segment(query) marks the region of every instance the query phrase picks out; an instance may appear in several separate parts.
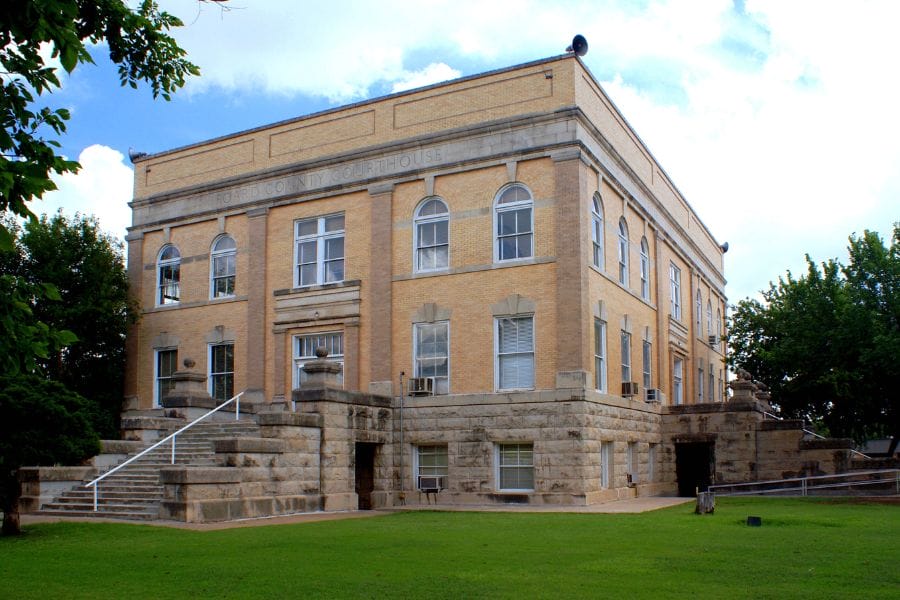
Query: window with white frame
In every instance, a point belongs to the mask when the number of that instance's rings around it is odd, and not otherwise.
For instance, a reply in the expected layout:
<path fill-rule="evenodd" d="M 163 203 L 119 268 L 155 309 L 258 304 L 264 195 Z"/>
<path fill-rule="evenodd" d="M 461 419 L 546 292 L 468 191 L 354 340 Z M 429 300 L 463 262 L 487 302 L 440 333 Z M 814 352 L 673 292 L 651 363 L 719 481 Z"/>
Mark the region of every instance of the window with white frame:
<path fill-rule="evenodd" d="M 594 324 L 594 344 L 595 366 L 595 387 L 598 391 L 607 392 L 607 376 L 606 353 L 606 323 L 600 319 L 595 319 Z"/>
<path fill-rule="evenodd" d="M 621 380 L 623 383 L 632 381 L 631 376 L 631 334 L 628 332 L 623 330 L 621 333 Z"/>
<path fill-rule="evenodd" d="M 495 257 L 497 261 L 505 261 L 533 257 L 533 201 L 531 193 L 523 184 L 513 184 L 503 188 L 499 194 L 495 203 L 496 242 Z"/>
<path fill-rule="evenodd" d="M 496 357 L 497 389 L 532 389 L 534 385 L 534 316 L 517 316 L 515 317 L 500 317 L 496 319 Z"/>
<path fill-rule="evenodd" d="M 437 322 L 435 323 L 419 323 L 414 325 L 414 369 L 415 377 L 425 377 L 434 378 L 434 394 L 449 394 L 449 322 Z"/>
<path fill-rule="evenodd" d="M 638 483 L 638 459 L 637 442 L 628 442 L 626 448 L 626 470 L 630 477 L 631 483 L 634 484 Z"/>
<path fill-rule="evenodd" d="M 624 218 L 620 218 L 618 226 L 618 271 L 619 283 L 627 287 L 629 283 L 629 242 L 627 225 Z"/>
<path fill-rule="evenodd" d="M 656 481 L 656 464 L 658 449 L 658 444 L 650 443 L 648 449 L 648 481 L 652 483 Z"/>
<path fill-rule="evenodd" d="M 415 213 L 415 271 L 422 272 L 445 270 L 449 265 L 449 214 L 447 206 L 441 198 L 433 197 L 422 202 Z"/>
<path fill-rule="evenodd" d="M 297 389 L 308 377 L 302 367 L 311 360 L 317 360 L 316 349 L 323 346 L 328 352 L 326 360 L 335 361 L 343 367 L 344 361 L 343 336 L 342 332 L 327 332 L 302 335 L 293 336 L 293 354 L 294 370 L 292 386 Z M 338 376 L 339 383 L 343 384 L 343 368 Z"/>
<path fill-rule="evenodd" d="M 702 296 L 699 287 L 696 292 L 696 305 L 695 310 L 696 332 L 698 336 L 702 335 Z"/>
<path fill-rule="evenodd" d="M 670 292 L 671 314 L 674 319 L 681 320 L 681 270 L 673 264 L 670 264 L 669 275 L 670 273 Z"/>
<path fill-rule="evenodd" d="M 421 445 L 416 447 L 416 487 L 421 489 L 421 477 L 437 477 L 441 478 L 442 485 L 446 485 L 448 474 L 448 449 L 447 445 Z"/>
<path fill-rule="evenodd" d="M 706 311 L 707 329 L 707 335 L 710 336 L 714 335 L 713 332 L 712 309 L 711 304 L 711 300 L 708 300 L 707 305 Z"/>
<path fill-rule="evenodd" d="M 650 269 L 649 246 L 646 237 L 642 237 L 640 248 L 640 266 L 641 288 L 641 297 L 645 300 L 650 300 L 650 284 L 649 280 L 650 276 Z"/>
<path fill-rule="evenodd" d="M 613 479 L 613 448 L 614 442 L 608 441 L 602 441 L 600 447 L 600 487 L 603 489 L 608 489 Z"/>
<path fill-rule="evenodd" d="M 652 350 L 652 346 L 650 341 L 644 339 L 642 346 L 642 363 L 643 385 L 645 390 L 652 388 L 652 368 L 651 364 Z"/>
<path fill-rule="evenodd" d="M 603 213 L 602 202 L 599 193 L 595 193 L 592 200 L 591 229 L 593 257 L 592 255 L 593 265 L 602 271 L 604 268 L 604 236 Z"/>
<path fill-rule="evenodd" d="M 209 346 L 209 392 L 213 399 L 221 401 L 228 400 L 234 396 L 234 346 L 231 342 L 223 344 L 213 344 Z"/>
<path fill-rule="evenodd" d="M 233 239 L 227 235 L 222 235 L 215 239 L 212 247 L 210 257 L 210 297 L 214 299 L 234 296 L 235 292 L 236 266 L 236 245 Z"/>
<path fill-rule="evenodd" d="M 168 244 L 162 248 L 158 256 L 157 267 L 157 283 L 158 287 L 157 298 L 157 306 L 173 304 L 180 302 L 180 272 L 181 256 L 179 251 L 174 245 Z"/>
<path fill-rule="evenodd" d="M 174 389 L 174 381 L 172 378 L 177 369 L 177 349 L 171 348 L 157 349 L 155 352 L 155 365 L 154 369 L 155 375 L 154 400 L 154 406 L 157 407 L 161 405 L 161 401 Z"/>
<path fill-rule="evenodd" d="M 713 363 L 710 362 L 708 372 L 708 388 L 707 386 L 708 401 L 711 402 L 715 401 L 715 372 Z"/>
<path fill-rule="evenodd" d="M 533 443 L 502 443 L 496 445 L 497 459 L 497 473 L 498 489 L 504 491 L 534 491 L 534 483 Z"/>
<path fill-rule="evenodd" d="M 722 340 L 723 322 L 722 317 L 721 308 L 717 308 L 716 323 L 716 332 L 717 338 L 721 344 Z"/>
<path fill-rule="evenodd" d="M 345 251 L 344 247 L 345 229 L 344 214 L 339 214 L 295 221 L 295 288 L 343 281 L 345 270 Z"/>
<path fill-rule="evenodd" d="M 723 401 L 725 395 L 725 391 L 723 377 L 723 372 L 721 368 L 718 372 L 718 382 L 717 389 L 718 399 L 720 402 Z"/>
<path fill-rule="evenodd" d="M 675 358 L 673 362 L 673 401 L 675 405 L 681 405 L 683 402 L 683 360 L 679 358 Z"/>
<path fill-rule="evenodd" d="M 704 400 L 704 369 L 702 365 L 698 366 L 697 392 L 698 402 L 702 403 Z"/>

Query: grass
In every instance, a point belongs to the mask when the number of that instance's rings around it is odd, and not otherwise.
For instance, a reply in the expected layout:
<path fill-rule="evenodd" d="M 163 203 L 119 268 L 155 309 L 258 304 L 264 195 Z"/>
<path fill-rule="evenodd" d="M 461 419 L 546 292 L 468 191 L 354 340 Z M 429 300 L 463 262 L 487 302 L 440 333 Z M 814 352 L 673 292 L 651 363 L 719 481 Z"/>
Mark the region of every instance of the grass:
<path fill-rule="evenodd" d="M 896 598 L 900 592 L 900 506 L 790 499 L 718 499 L 715 515 L 694 516 L 691 504 L 639 515 L 436 512 L 401 513 L 371 518 L 198 532 L 141 525 L 97 523 L 53 523 L 28 526 L 22 537 L 0 539 L 0 598 L 285 598 L 289 597 L 432 598 L 573 598 L 577 597 L 650 598 Z M 747 515 L 762 516 L 761 528 L 746 527 Z"/>

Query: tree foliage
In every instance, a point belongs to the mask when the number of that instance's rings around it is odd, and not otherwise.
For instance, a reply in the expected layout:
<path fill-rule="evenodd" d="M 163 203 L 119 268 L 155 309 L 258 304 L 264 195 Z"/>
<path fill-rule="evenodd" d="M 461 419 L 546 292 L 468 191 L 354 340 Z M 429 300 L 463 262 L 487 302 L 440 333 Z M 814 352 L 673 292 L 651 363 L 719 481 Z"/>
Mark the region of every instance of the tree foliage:
<path fill-rule="evenodd" d="M 48 331 L 52 341 L 28 362 L 28 353 L 16 352 L 16 339 L 0 340 L 0 347 L 10 344 L 9 355 L 18 357 L 19 371 L 30 372 L 38 368 L 47 377 L 63 384 L 71 390 L 91 400 L 101 408 L 94 423 L 95 428 L 107 438 L 116 437 L 121 406 L 125 353 L 125 333 L 137 314 L 135 306 L 129 297 L 127 275 L 123 262 L 121 242 L 102 232 L 95 218 L 79 216 L 68 218 L 60 212 L 51 218 L 46 217 L 27 222 L 22 230 L 16 229 L 16 250 L 0 261 L 0 273 L 29 289 L 52 290 L 53 296 L 31 296 L 20 324 Z M 66 336 L 59 344 L 53 336 Z"/>
<path fill-rule="evenodd" d="M 123 0 L 4 0 L 0 5 L 0 120 L 4 126 L 0 134 L 0 213 L 8 211 L 23 217 L 34 217 L 26 203 L 56 188 L 50 175 L 78 171 L 79 164 L 56 153 L 61 144 L 54 138 L 65 132 L 70 115 L 66 109 L 37 106 L 37 97 L 61 86 L 57 70 L 45 57 L 57 61 L 69 74 L 80 64 L 94 62 L 87 46 L 105 42 L 112 62 L 117 64 L 121 84 L 136 88 L 140 82 L 148 83 L 154 96 L 169 99 L 171 93 L 183 85 L 187 76 L 199 74 L 198 68 L 185 59 L 185 52 L 167 32 L 183 24 L 175 17 L 160 10 L 154 0 L 143 0 L 134 10 Z M 13 244 L 9 230 L 0 223 L 0 249 L 10 249 Z"/>
<path fill-rule="evenodd" d="M 850 236 L 848 265 L 830 259 L 819 266 L 807 256 L 808 271 L 804 276 L 795 279 L 790 272 L 763 294 L 763 302 L 745 298 L 733 308 L 729 326 L 730 365 L 745 369 L 771 389 L 773 401 L 785 416 L 804 417 L 824 428 L 831 435 L 850 437 L 860 441 L 877 437 L 896 437 L 900 432 L 900 288 L 900 228 L 899 224 L 894 227 L 891 246 L 887 247 L 877 233 L 867 231 L 860 237 Z"/>
<path fill-rule="evenodd" d="M 61 384 L 35 375 L 20 375 L 16 377 L 0 377 L 0 506 L 4 512 L 3 535 L 18 533 L 18 500 L 20 491 L 15 471 L 22 466 L 50 466 L 58 464 L 78 464 L 100 451 L 99 438 L 92 426 L 94 405 Z"/>

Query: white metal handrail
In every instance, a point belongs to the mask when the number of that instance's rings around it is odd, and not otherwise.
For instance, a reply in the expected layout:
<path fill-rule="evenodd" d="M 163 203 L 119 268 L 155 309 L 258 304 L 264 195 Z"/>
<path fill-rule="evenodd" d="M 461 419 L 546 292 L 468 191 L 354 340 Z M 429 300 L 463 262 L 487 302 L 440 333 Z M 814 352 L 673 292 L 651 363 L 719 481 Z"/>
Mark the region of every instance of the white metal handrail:
<path fill-rule="evenodd" d="M 707 490 L 721 496 L 738 496 L 774 494 L 799 491 L 801 496 L 807 496 L 810 491 L 856 486 L 866 486 L 894 482 L 896 491 L 900 495 L 900 469 L 885 469 L 883 470 L 859 471 L 838 474 L 789 478 L 784 479 L 742 483 L 710 485 Z M 784 485 L 788 487 L 774 487 L 770 489 L 748 489 L 755 487 L 773 486 L 775 485 Z M 823 480 L 832 480 L 831 483 L 818 483 Z M 868 479 L 855 479 L 862 476 L 871 477 Z M 725 492 L 726 488 L 731 491 Z"/>
<path fill-rule="evenodd" d="M 181 433 L 187 430 L 216 412 L 224 408 L 233 402 L 235 403 L 235 420 L 239 420 L 240 412 L 240 398 L 244 392 L 243 391 L 219 405 L 168 436 L 150 446 L 136 455 L 123 462 L 90 482 L 84 485 L 84 487 L 93 487 L 93 511 L 98 512 L 98 483 L 102 480 L 123 468 L 134 461 L 161 446 L 170 440 L 172 441 L 171 454 L 171 464 L 175 464 L 176 450 L 176 437 Z"/>
<path fill-rule="evenodd" d="M 802 427 L 802 431 L 806 434 L 811 435 L 819 439 L 824 440 L 829 439 L 817 433 Z M 770 417 L 780 421 L 784 421 L 784 418 L 774 414 L 767 412 L 762 413 L 767 417 Z M 859 451 L 854 449 L 850 449 L 850 453 L 856 454 L 866 459 L 870 459 L 871 457 Z"/>

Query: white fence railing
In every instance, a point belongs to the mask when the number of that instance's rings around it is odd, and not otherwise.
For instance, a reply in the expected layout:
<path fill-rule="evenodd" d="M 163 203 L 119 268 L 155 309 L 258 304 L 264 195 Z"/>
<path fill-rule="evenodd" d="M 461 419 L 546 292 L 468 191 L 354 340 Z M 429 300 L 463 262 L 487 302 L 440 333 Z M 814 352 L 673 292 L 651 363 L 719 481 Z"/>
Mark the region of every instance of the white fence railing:
<path fill-rule="evenodd" d="M 160 440 L 131 458 L 118 465 L 83 486 L 86 487 L 93 487 L 93 511 L 98 512 L 98 506 L 99 482 L 133 462 L 166 443 L 171 441 L 171 464 L 175 464 L 176 452 L 176 440 L 177 436 L 213 414 L 221 410 L 232 403 L 235 403 L 235 420 L 238 420 L 240 415 L 240 398 L 244 392 L 242 392 L 233 397 L 214 408 L 168 436 Z"/>
<path fill-rule="evenodd" d="M 879 485 L 900 495 L 900 469 L 885 469 L 883 470 L 860 471 L 830 475 L 802 477 L 744 483 L 711 485 L 707 490 L 718 496 L 773 495 L 804 496 L 816 495 L 821 492 L 834 492 L 842 489 L 850 491 L 854 488 L 863 488 Z"/>

